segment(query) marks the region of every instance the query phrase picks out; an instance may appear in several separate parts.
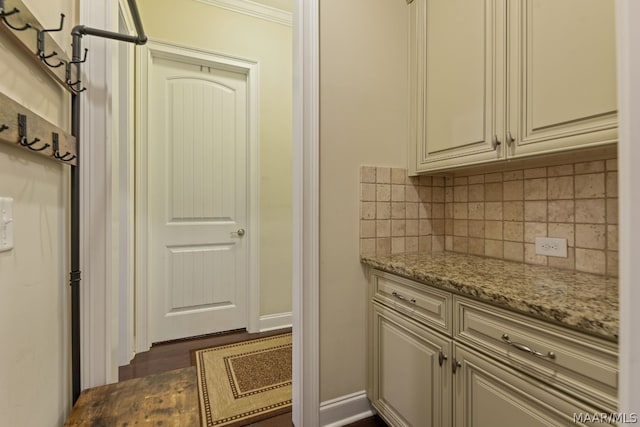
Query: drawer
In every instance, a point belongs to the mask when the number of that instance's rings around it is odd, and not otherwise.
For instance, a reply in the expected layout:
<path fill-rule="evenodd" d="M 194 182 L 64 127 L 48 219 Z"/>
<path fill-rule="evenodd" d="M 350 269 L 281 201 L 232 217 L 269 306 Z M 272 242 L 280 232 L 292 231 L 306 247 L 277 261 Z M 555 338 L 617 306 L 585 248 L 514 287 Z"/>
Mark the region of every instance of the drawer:
<path fill-rule="evenodd" d="M 453 303 L 451 294 L 398 276 L 376 270 L 373 270 L 371 279 L 373 299 L 408 316 L 417 321 L 427 325 L 450 336 L 452 332 L 452 311 Z"/>
<path fill-rule="evenodd" d="M 614 412 L 617 410 L 617 388 L 618 380 L 617 345 L 611 342 L 499 308 L 462 297 L 456 296 L 454 300 L 455 317 L 454 322 L 454 338 L 497 358 L 508 365 L 555 386 L 579 398 L 587 397 L 607 410 Z"/>

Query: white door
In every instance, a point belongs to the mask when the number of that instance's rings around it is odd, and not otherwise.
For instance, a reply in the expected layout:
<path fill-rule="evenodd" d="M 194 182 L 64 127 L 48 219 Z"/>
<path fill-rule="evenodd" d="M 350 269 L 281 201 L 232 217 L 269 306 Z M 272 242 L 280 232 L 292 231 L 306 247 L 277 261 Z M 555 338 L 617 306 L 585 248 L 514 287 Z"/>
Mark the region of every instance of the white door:
<path fill-rule="evenodd" d="M 247 78 L 245 74 L 182 61 L 177 58 L 154 57 L 149 65 L 148 98 L 148 245 L 149 333 L 151 342 L 156 342 L 246 327 L 248 322 L 247 305 L 247 285 L 248 245 L 245 241 L 244 232 L 248 233 L 247 170 Z"/>

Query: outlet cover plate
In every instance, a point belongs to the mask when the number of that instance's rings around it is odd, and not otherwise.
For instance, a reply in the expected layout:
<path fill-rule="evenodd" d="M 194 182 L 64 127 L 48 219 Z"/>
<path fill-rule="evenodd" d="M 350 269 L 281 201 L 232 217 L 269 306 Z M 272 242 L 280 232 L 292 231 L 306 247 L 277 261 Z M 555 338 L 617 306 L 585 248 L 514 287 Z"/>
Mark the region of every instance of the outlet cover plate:
<path fill-rule="evenodd" d="M 567 257 L 567 239 L 561 238 L 536 237 L 535 241 L 536 249 L 536 254 L 541 255 L 557 257 Z"/>

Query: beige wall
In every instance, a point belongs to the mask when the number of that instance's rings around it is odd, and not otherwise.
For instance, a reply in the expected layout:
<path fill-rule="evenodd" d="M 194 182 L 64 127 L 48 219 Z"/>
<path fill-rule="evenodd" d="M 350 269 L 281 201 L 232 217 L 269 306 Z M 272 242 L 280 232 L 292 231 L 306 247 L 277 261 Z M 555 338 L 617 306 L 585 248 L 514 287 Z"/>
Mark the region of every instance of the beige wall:
<path fill-rule="evenodd" d="M 155 0 L 139 0 L 139 7 L 147 35 L 152 39 L 203 49 L 213 52 L 258 61 L 260 69 L 260 190 L 261 264 L 260 271 L 261 293 L 261 315 L 291 312 L 291 220 L 291 170 L 292 148 L 291 143 L 292 31 L 291 27 L 251 17 L 191 0 L 180 0 L 172 2 L 159 2 Z"/>
<path fill-rule="evenodd" d="M 369 0 L 326 0 L 320 2 L 320 255 L 320 349 L 321 401 L 364 390 L 366 379 L 366 279 L 359 261 L 359 166 L 369 164 L 394 167 L 406 167 L 407 123 L 408 104 L 407 91 L 407 9 L 405 1 Z"/>
<path fill-rule="evenodd" d="M 14 201 L 14 218 L 15 250 L 0 253 L 0 336 L 3 346 L 0 368 L 0 426 L 56 426 L 62 424 L 70 406 L 70 324 L 69 307 L 67 223 L 68 215 L 68 167 L 6 144 L 0 144 L 0 197 L 12 197 Z M 70 96 L 32 64 L 31 58 L 23 54 L 12 40 L 2 33 L 0 39 L 2 58 L 0 62 L 0 91 L 26 106 L 36 113 L 69 131 Z M 60 11 L 72 18 L 66 21 L 65 29 L 70 29 L 73 24 L 75 1 L 69 0 L 23 0 L 28 7 L 44 25 L 57 25 Z M 63 35 L 55 35 L 63 46 L 69 46 Z"/>

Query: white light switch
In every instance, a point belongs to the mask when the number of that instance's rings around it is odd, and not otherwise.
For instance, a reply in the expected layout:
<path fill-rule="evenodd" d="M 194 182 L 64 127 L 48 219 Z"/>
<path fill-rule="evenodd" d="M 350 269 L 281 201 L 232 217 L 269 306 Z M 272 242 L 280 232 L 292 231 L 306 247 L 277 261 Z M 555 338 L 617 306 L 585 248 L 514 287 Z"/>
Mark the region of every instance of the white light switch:
<path fill-rule="evenodd" d="M 13 229 L 13 198 L 0 197 L 0 252 L 12 250 L 14 246 Z"/>
<path fill-rule="evenodd" d="M 567 257 L 567 239 L 561 238 L 535 237 L 536 254 L 557 257 Z"/>

